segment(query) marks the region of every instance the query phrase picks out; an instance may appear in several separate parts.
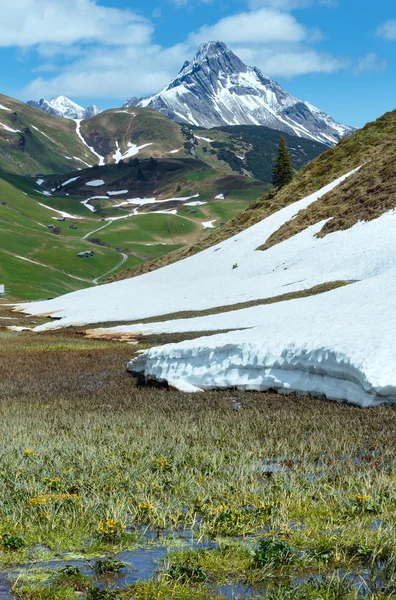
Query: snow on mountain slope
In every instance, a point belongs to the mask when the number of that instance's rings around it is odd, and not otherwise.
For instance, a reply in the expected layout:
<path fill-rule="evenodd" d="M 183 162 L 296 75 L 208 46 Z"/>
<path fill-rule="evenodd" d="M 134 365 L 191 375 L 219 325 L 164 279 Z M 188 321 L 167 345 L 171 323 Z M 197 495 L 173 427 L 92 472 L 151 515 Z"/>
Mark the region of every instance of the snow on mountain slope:
<path fill-rule="evenodd" d="M 223 42 L 209 42 L 201 45 L 196 55 L 191 62 L 186 62 L 176 78 L 158 94 L 142 99 L 138 104 L 135 97 L 125 103 L 125 107 L 134 106 L 147 107 L 160 111 L 174 120 L 208 128 L 225 125 L 263 125 L 299 136 L 315 140 L 331 146 L 335 144 L 344 136 L 352 133 L 353 128 L 339 124 L 328 115 L 307 102 L 303 102 L 290 95 L 271 79 L 266 76 L 258 69 L 246 66 Z"/>
<path fill-rule="evenodd" d="M 28 101 L 27 104 L 50 114 L 66 118 L 75 119 L 83 119 L 92 117 L 102 112 L 98 106 L 91 105 L 86 109 L 77 104 L 66 97 L 62 95 L 52 99 L 49 101 L 43 98 L 39 101 Z"/>
<path fill-rule="evenodd" d="M 347 174 L 310 196 L 279 211 L 252 227 L 218 245 L 186 259 L 142 276 L 93 288 L 47 301 L 19 306 L 32 314 L 49 314 L 62 320 L 48 323 L 36 330 L 49 329 L 70 325 L 141 319 L 183 310 L 198 310 L 269 297 L 306 288 L 339 278 L 340 271 L 344 275 L 343 279 L 361 279 L 361 273 L 356 277 L 356 259 L 349 270 L 341 245 L 340 260 L 329 262 L 327 253 L 322 261 L 317 250 L 312 253 L 312 235 L 308 235 L 308 246 L 304 255 L 292 254 L 281 244 L 266 252 L 255 250 L 275 231 L 284 223 L 290 220 L 301 210 L 333 189 L 351 174 Z M 312 263 L 314 256 L 318 257 L 316 263 Z M 313 266 L 307 268 L 307 262 Z"/>

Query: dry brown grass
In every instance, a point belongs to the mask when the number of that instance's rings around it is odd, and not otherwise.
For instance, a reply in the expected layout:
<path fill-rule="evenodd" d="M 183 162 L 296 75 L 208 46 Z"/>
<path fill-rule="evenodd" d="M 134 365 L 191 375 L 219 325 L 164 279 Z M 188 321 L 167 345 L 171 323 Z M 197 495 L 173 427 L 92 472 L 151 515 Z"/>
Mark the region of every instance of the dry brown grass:
<path fill-rule="evenodd" d="M 308 289 L 292 292 L 269 298 L 262 299 L 207 309 L 199 311 L 182 311 L 134 321 L 122 322 L 115 322 L 111 324 L 112 327 L 126 325 L 154 323 L 165 322 L 170 320 L 174 320 L 201 317 L 235 311 L 262 305 L 268 305 L 280 302 L 301 298 L 305 298 L 327 292 L 349 284 L 349 282 L 339 281 L 325 283 Z M 77 333 L 84 333 L 87 338 L 127 342 L 141 339 L 140 334 L 138 330 L 132 333 L 120 332 L 109 332 L 102 328 L 104 323 L 98 323 L 83 331 L 78 327 L 68 328 L 68 331 L 73 331 Z M 194 337 L 208 335 L 203 332 L 195 332 Z"/>
<path fill-rule="evenodd" d="M 310 226 L 323 220 L 330 219 L 316 236 L 321 237 L 333 232 L 348 229 L 360 221 L 369 221 L 375 219 L 396 206 L 396 148 L 392 145 L 387 152 L 378 154 L 375 159 L 364 165 L 360 171 L 322 198 L 297 214 L 295 218 L 285 224 L 270 237 L 260 250 L 265 250 L 295 235 Z"/>

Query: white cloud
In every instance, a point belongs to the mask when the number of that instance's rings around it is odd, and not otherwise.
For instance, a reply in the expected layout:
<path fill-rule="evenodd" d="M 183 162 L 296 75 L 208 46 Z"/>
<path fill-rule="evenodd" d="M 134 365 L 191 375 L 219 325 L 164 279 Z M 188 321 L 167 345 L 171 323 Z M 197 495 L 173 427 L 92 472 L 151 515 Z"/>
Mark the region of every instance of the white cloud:
<path fill-rule="evenodd" d="M 11 44 L 26 49 L 30 45 L 42 60 L 42 65 L 34 70 L 41 75 L 30 82 L 20 94 L 25 100 L 64 94 L 71 97 L 114 99 L 148 95 L 157 92 L 174 77 L 186 59 L 191 59 L 201 41 L 222 40 L 249 65 L 256 66 L 272 77 L 285 76 L 289 77 L 318 72 L 331 73 L 344 67 L 346 62 L 315 50 L 309 45 L 318 40 L 318 34 L 302 25 L 292 14 L 273 8 L 265 7 L 232 15 L 221 19 L 213 25 L 203 27 L 187 36 L 185 42 L 166 49 L 152 43 L 153 24 L 127 10 L 112 9 L 101 6 L 94 0 L 15 0 L 25 8 L 19 22 L 15 22 L 15 11 L 10 8 L 5 11 L 8 27 L 13 30 L 8 37 L 4 37 L 6 27 L 2 21 L 0 25 L 0 46 Z M 54 5 L 60 12 L 56 12 L 56 24 L 53 9 Z M 271 0 L 285 4 L 287 0 Z M 292 0 L 294 4 L 303 0 Z M 31 30 L 35 21 L 37 26 Z"/>
<path fill-rule="evenodd" d="M 222 19 L 212 26 L 205 26 L 201 28 L 195 33 L 190 35 L 189 39 L 192 43 L 196 43 L 211 40 L 220 40 L 230 44 L 237 43 L 262 44 L 276 42 L 301 42 L 307 39 L 310 34 L 308 30 L 295 19 L 292 15 L 271 9 L 267 8 L 263 8 L 256 11 L 245 12 L 229 16 Z"/>
<path fill-rule="evenodd" d="M 61 94 L 83 98 L 127 98 L 134 95 L 140 96 L 155 92 L 162 88 L 173 78 L 180 68 L 188 54 L 188 47 L 181 44 L 168 49 L 164 49 L 158 46 L 108 48 L 104 49 L 100 47 L 92 48 L 76 61 L 61 69 L 58 75 L 50 78 L 38 77 L 28 84 L 23 91 L 23 98 L 52 97 Z"/>
<path fill-rule="evenodd" d="M 213 0 L 171 0 L 172 4 L 173 4 L 178 8 L 192 7 L 192 6 L 200 4 L 211 4 Z"/>
<path fill-rule="evenodd" d="M 101 6 L 94 0 L 15 0 L 1 3 L 0 38 L 0 46 L 7 47 L 11 46 L 28 47 L 45 43 L 54 43 L 60 45 L 67 45 L 82 42 L 91 42 L 105 43 L 109 45 L 141 45 L 150 41 L 153 30 L 152 24 L 147 20 L 137 15 L 131 11 Z"/>
<path fill-rule="evenodd" d="M 378 36 L 388 40 L 396 40 L 396 20 L 388 20 L 380 26 L 378 28 L 376 32 Z"/>
<path fill-rule="evenodd" d="M 297 8 L 305 8 L 312 5 L 312 0 L 250 0 L 249 4 L 251 8 L 256 9 L 260 7 L 268 7 L 288 11 Z"/>
<path fill-rule="evenodd" d="M 299 47 L 286 51 L 277 47 L 264 49 L 239 48 L 235 51 L 246 63 L 257 66 L 266 74 L 275 78 L 280 76 L 289 77 L 304 75 L 312 73 L 333 73 L 345 68 L 349 65 L 345 59 L 339 59 L 325 53 L 321 53 L 309 48 Z"/>
<path fill-rule="evenodd" d="M 295 9 L 307 8 L 311 6 L 316 3 L 322 6 L 330 7 L 334 7 L 338 5 L 338 0 L 249 0 L 249 5 L 252 9 L 256 9 L 260 7 L 268 7 L 286 11 L 289 11 Z"/>
<path fill-rule="evenodd" d="M 377 71 L 377 72 L 385 70 L 387 66 L 387 62 L 385 59 L 381 59 L 377 54 L 373 53 L 368 53 L 367 55 L 360 59 L 355 69 L 355 74 L 360 74 L 364 72 L 373 72 Z"/>

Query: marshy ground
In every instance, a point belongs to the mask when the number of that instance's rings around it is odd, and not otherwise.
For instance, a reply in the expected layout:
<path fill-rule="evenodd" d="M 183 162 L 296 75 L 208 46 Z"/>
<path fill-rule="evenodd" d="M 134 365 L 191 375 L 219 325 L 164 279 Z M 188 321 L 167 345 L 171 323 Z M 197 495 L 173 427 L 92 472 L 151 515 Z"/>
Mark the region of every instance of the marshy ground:
<path fill-rule="evenodd" d="M 32 318 L 0 308 L 0 596 L 11 591 L 22 600 L 70 599 L 82 595 L 90 600 L 175 598 L 179 599 L 264 598 L 268 600 L 339 600 L 396 598 L 396 517 L 395 462 L 396 407 L 387 406 L 365 410 L 308 397 L 223 391 L 191 395 L 162 389 L 140 388 L 124 367 L 139 346 L 85 338 L 73 332 L 36 333 L 7 331 L 5 325 L 31 325 Z"/>

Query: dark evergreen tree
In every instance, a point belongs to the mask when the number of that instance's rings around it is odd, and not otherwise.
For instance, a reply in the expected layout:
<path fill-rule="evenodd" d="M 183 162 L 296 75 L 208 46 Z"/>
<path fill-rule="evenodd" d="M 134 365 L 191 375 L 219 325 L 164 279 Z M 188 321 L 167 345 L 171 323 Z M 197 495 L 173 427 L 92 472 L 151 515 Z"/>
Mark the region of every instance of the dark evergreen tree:
<path fill-rule="evenodd" d="M 154 170 L 157 166 L 157 161 L 152 157 L 151 156 L 148 162 L 148 167 L 147 165 L 148 170 Z"/>
<path fill-rule="evenodd" d="M 287 143 L 283 135 L 282 134 L 279 140 L 277 157 L 276 157 L 273 170 L 273 175 L 272 182 L 274 186 L 280 188 L 286 185 L 292 180 L 294 175 L 294 171 L 293 167 L 292 160 L 289 153 Z"/>

